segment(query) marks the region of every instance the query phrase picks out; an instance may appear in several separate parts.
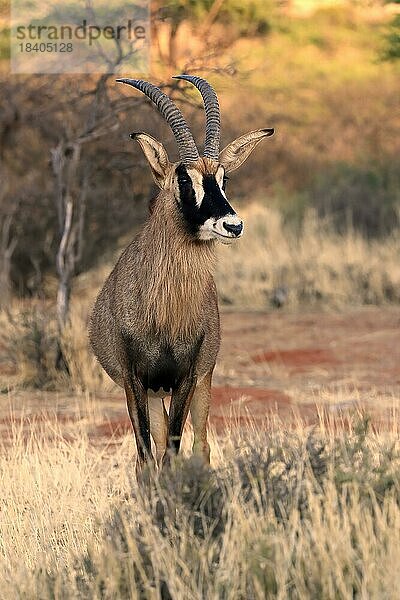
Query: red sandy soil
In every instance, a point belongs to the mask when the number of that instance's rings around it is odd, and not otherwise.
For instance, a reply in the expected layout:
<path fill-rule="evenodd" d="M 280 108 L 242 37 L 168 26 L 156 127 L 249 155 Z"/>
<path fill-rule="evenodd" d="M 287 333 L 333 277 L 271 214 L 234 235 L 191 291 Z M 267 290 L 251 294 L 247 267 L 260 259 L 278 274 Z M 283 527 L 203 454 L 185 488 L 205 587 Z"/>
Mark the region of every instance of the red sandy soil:
<path fill-rule="evenodd" d="M 324 406 L 327 414 L 336 417 L 360 407 L 366 409 L 376 423 L 388 423 L 391 413 L 400 409 L 400 307 L 365 308 L 339 313 L 313 313 L 289 314 L 284 312 L 254 313 L 229 312 L 222 315 L 222 345 L 214 377 L 210 421 L 219 431 L 230 423 L 241 424 L 251 417 L 261 424 L 268 416 L 277 415 L 289 424 L 299 416 L 310 423 L 317 419 L 317 404 Z M 95 400 L 88 401 L 81 397 L 49 392 L 12 392 L 0 396 L 0 433 L 7 438 L 11 431 L 11 422 L 25 429 L 50 417 L 67 429 L 83 419 L 95 404 L 96 418 L 91 418 L 88 431 L 92 439 L 118 437 L 130 430 L 123 393 L 117 389 L 109 394 L 97 394 Z M 14 417 L 9 416 L 11 407 Z"/>

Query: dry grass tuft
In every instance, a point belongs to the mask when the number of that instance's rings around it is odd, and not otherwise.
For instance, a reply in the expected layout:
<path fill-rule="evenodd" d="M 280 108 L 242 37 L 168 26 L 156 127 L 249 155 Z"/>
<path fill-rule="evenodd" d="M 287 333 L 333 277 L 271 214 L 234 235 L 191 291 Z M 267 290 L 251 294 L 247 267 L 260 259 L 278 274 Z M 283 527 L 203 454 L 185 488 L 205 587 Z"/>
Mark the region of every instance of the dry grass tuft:
<path fill-rule="evenodd" d="M 92 392 L 103 391 L 109 391 L 116 387 L 116 386 L 100 366 L 89 346 L 87 323 L 90 309 L 87 304 L 75 301 L 71 310 L 69 322 L 64 332 L 63 341 L 63 351 L 69 370 L 69 375 L 65 384 L 78 392 L 89 390 Z"/>
<path fill-rule="evenodd" d="M 339 428 L 322 424 L 319 430 L 307 430 L 300 422 L 295 430 L 288 432 L 284 423 L 271 419 L 265 429 L 232 430 L 223 438 L 211 437 L 213 469 L 208 469 L 194 459 L 181 458 L 159 476 L 150 472 L 147 483 L 138 487 L 133 478 L 133 439 L 127 435 L 117 447 L 94 446 L 85 434 L 84 421 L 77 424 L 67 442 L 57 425 L 33 423 L 28 440 L 15 425 L 11 444 L 2 449 L 0 467 L 2 474 L 2 518 L 0 522 L 0 586 L 5 597 L 34 598 L 265 598 L 353 598 L 395 598 L 400 584 L 398 565 L 400 558 L 400 461 L 397 425 L 394 418 L 391 430 L 378 433 L 370 428 L 368 419 L 358 417 Z M 190 440 L 185 441 L 186 454 Z"/>

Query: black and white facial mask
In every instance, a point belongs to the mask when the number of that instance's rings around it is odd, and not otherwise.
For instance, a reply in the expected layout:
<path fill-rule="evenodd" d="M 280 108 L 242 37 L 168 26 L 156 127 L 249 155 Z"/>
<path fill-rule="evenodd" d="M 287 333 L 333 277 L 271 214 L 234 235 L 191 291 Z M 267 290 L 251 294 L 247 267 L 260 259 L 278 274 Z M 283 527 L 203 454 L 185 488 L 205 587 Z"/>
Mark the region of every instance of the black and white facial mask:
<path fill-rule="evenodd" d="M 185 224 L 189 233 L 198 239 L 203 240 L 217 239 L 223 243 L 229 244 L 243 235 L 243 223 L 227 200 L 225 192 L 226 179 L 224 167 L 220 164 L 214 173 L 203 173 L 195 167 L 191 167 L 180 164 L 176 169 L 176 179 L 177 183 L 175 193 Z"/>

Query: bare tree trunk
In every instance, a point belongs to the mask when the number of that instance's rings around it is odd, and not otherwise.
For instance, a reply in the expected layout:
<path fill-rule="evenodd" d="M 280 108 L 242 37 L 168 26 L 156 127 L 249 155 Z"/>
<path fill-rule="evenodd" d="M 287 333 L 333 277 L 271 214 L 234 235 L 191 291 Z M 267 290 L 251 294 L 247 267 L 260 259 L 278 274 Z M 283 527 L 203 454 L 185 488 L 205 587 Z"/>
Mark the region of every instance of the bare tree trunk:
<path fill-rule="evenodd" d="M 62 337 L 68 320 L 72 283 L 77 263 L 81 256 L 82 251 L 84 218 L 86 202 L 86 195 L 87 187 L 86 183 L 79 189 L 77 182 L 77 170 L 79 165 L 81 148 L 80 143 L 68 144 L 61 142 L 52 152 L 52 165 L 56 180 L 57 193 L 56 195 L 57 211 L 59 223 L 60 239 L 56 260 L 56 265 L 58 277 L 57 306 L 58 341 L 56 367 L 68 371 L 68 367 L 62 351 Z"/>
<path fill-rule="evenodd" d="M 59 282 L 57 296 L 57 313 L 59 333 L 61 334 L 66 324 L 69 310 L 69 303 L 71 291 L 71 282 L 74 272 L 74 259 L 73 254 L 74 252 L 72 234 L 74 210 L 73 201 L 70 195 L 66 200 L 62 233 L 56 259 L 57 271 L 59 278 Z"/>
<path fill-rule="evenodd" d="M 16 210 L 16 206 L 12 213 L 5 216 L 3 220 L 1 228 L 0 249 L 0 310 L 8 308 L 11 297 L 11 280 L 10 276 L 11 272 L 11 260 L 17 244 L 17 238 L 11 236 L 11 228 Z"/>

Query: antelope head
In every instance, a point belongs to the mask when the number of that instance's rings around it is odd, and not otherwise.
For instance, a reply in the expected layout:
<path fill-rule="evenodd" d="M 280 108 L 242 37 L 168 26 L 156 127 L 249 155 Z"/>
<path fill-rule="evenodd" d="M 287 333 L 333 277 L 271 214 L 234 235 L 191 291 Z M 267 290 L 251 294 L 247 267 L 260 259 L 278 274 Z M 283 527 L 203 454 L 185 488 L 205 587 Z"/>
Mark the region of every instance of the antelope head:
<path fill-rule="evenodd" d="M 163 144 L 147 133 L 142 132 L 132 133 L 131 138 L 136 140 L 140 145 L 150 166 L 155 181 L 159 188 L 173 193 L 187 233 L 195 240 L 218 240 L 227 245 L 243 235 L 243 222 L 229 203 L 226 194 L 227 174 L 241 166 L 262 139 L 273 134 L 275 129 L 269 128 L 252 131 L 235 139 L 220 152 L 220 111 L 217 95 L 209 83 L 200 77 L 185 75 L 180 75 L 175 78 L 185 80 L 193 84 L 201 93 L 205 107 L 206 123 L 204 152 L 201 158 L 193 137 L 180 110 L 159 88 L 143 80 L 129 79 L 118 79 L 117 81 L 130 85 L 141 91 L 151 99 L 170 126 L 177 142 L 180 158 L 179 162 L 171 163 Z"/>

